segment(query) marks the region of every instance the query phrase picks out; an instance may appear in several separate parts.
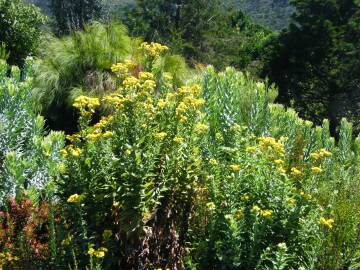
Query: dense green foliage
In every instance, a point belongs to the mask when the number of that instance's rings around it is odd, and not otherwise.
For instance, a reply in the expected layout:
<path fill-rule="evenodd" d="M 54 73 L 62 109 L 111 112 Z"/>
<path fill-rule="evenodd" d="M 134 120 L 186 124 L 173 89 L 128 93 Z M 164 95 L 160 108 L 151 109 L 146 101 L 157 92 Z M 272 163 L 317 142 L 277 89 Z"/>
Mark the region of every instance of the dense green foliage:
<path fill-rule="evenodd" d="M 0 0 L 0 44 L 5 42 L 6 49 L 10 54 L 8 59 L 8 63 L 22 66 L 25 58 L 30 54 L 34 54 L 39 43 L 40 33 L 40 26 L 45 22 L 45 18 L 41 13 L 39 9 L 32 5 L 27 4 L 22 0 Z"/>
<path fill-rule="evenodd" d="M 207 1 L 203 0 L 189 1 L 179 1 L 149 0 L 145 1 L 139 0 L 135 6 L 125 13 L 123 20 L 128 26 L 131 34 L 138 36 L 143 36 L 145 40 L 161 42 L 171 47 L 185 56 L 189 62 L 194 64 L 201 63 L 214 64 L 216 67 L 221 68 L 232 65 L 244 68 L 255 60 L 259 58 L 263 46 L 271 35 L 270 31 L 262 27 L 252 23 L 241 11 L 233 10 L 224 2 L 216 0 Z"/>
<path fill-rule="evenodd" d="M 313 127 L 311 122 L 300 119 L 294 111 L 272 103 L 276 96 L 275 87 L 253 80 L 250 75 L 228 68 L 224 73 L 217 73 L 210 67 L 194 77 L 188 86 L 176 87 L 174 77 L 163 71 L 161 81 L 151 72 L 166 49 L 160 45 L 143 43 L 139 49 L 143 57 L 143 70 L 137 71 L 137 62 L 125 60 L 112 66 L 115 88 L 100 98 L 77 96 L 73 105 L 79 112 L 79 132 L 66 137 L 68 146 L 60 150 L 64 143 L 63 136 L 57 132 L 43 138 L 41 118 L 36 117 L 24 96 L 31 87 L 31 79 L 21 82 L 2 76 L 2 80 L 13 82 L 0 93 L 20 95 L 18 99 L 0 98 L 7 102 L 7 107 L 26 111 L 27 119 L 35 119 L 37 133 L 23 133 L 26 141 L 34 141 L 26 155 L 14 158 L 15 152 L 4 149 L 6 180 L 20 196 L 15 200 L 6 196 L 14 194 L 5 187 L 1 187 L 4 208 L 1 216 L 11 217 L 0 228 L 8 237 L 3 238 L 0 233 L 1 263 L 4 269 L 22 268 L 25 261 L 28 267 L 40 268 L 47 265 L 55 269 L 113 269 L 119 266 L 129 269 L 342 269 L 357 265 L 359 248 L 360 198 L 358 184 L 354 181 L 359 173 L 359 139 L 352 140 L 352 125 L 343 119 L 339 143 L 329 136 L 329 123 L 325 120 L 322 127 Z M 4 119 L 22 128 L 24 121 L 4 112 Z M 96 110 L 102 107 L 107 108 L 101 119 L 96 119 Z M 16 238 L 14 232 L 5 230 L 10 223 L 22 237 Z M 40 175 L 44 177 L 40 186 L 30 177 Z M 35 223 L 28 218 L 37 211 L 41 212 Z M 42 223 L 45 229 L 42 233 L 35 231 Z M 19 136 L 15 133 L 9 135 L 12 141 Z M 23 153 L 22 146 L 15 146 L 16 151 Z M 29 252 L 24 253 L 22 247 L 27 245 Z"/>
<path fill-rule="evenodd" d="M 298 11 L 293 15 L 294 23 L 275 40 L 269 50 L 271 55 L 265 73 L 280 87 L 280 102 L 293 105 L 304 117 L 312 119 L 318 123 L 325 117 L 330 117 L 333 124 L 338 124 L 342 116 L 347 116 L 352 119 L 357 115 L 357 108 L 353 102 L 359 90 L 359 81 L 358 74 L 360 74 L 359 48 L 359 32 L 360 9 L 359 2 L 355 0 L 343 1 L 331 1 L 323 0 L 315 1 L 300 0 L 292 2 Z M 357 131 L 359 126 L 355 120 Z"/>
<path fill-rule="evenodd" d="M 279 31 L 289 26 L 291 20 L 291 16 L 294 11 L 293 7 L 290 0 L 230 0 L 244 12 L 253 19 L 256 23 L 264 25 L 275 31 Z"/>
<path fill-rule="evenodd" d="M 101 9 L 101 0 L 80 0 L 76 1 L 70 0 L 51 0 L 49 6 L 52 14 L 55 20 L 55 32 L 59 35 L 68 34 L 75 30 L 84 29 L 85 25 L 91 21 L 100 17 Z"/>
<path fill-rule="evenodd" d="M 285 0 L 241 1 L 196 0 L 62 1 L 52 0 L 53 22 L 57 23 L 57 33 L 44 35 L 36 58 L 28 57 L 40 33 L 39 24 L 31 24 L 32 30 L 21 38 L 23 49 L 16 60 L 8 42 L 0 39 L 0 269 L 106 270 L 117 269 L 162 270 L 329 270 L 360 269 L 360 136 L 353 137 L 359 131 L 358 109 L 360 62 L 360 2 L 356 0 L 294 0 L 293 24 L 278 34 L 256 24 L 236 8 L 240 5 L 260 14 L 269 14 L 262 23 L 274 25 L 276 31 L 288 23 L 289 2 Z M 37 9 L 23 3 L 0 0 L 0 18 L 6 18 L 5 34 L 11 38 L 27 28 L 26 21 Z M 334 124 L 339 124 L 336 139 L 330 135 Z M 115 18 L 125 21 L 130 33 L 120 22 L 111 22 Z M 269 79 L 260 80 L 257 76 L 261 70 Z M 352 119 L 356 125 L 345 119 L 344 115 Z M 19 62 L 21 69 L 10 64 Z M 33 0 L 40 6 L 44 0 Z M 241 67 L 240 71 L 226 65 Z M 93 22 L 97 16 L 102 22 Z"/>

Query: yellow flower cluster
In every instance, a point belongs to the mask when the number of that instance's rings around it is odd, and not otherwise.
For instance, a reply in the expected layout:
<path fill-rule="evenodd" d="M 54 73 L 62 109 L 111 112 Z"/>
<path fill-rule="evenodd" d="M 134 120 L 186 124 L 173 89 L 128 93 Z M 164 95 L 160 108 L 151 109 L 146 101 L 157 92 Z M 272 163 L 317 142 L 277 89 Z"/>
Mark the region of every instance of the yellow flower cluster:
<path fill-rule="evenodd" d="M 140 80 L 133 76 L 129 76 L 125 78 L 123 82 L 123 87 L 124 85 L 125 89 L 138 87 L 142 86 L 140 84 Z"/>
<path fill-rule="evenodd" d="M 175 142 L 180 144 L 183 143 L 184 139 L 183 137 L 179 136 L 175 136 L 173 140 Z"/>
<path fill-rule="evenodd" d="M 297 199 L 291 198 L 287 198 L 287 200 L 290 206 L 291 205 L 295 205 L 297 201 L 295 200 Z"/>
<path fill-rule="evenodd" d="M 112 234 L 112 230 L 104 230 L 103 234 L 102 235 L 104 239 L 109 239 L 111 237 L 113 233 Z"/>
<path fill-rule="evenodd" d="M 321 225 L 327 228 L 328 229 L 332 229 L 333 227 L 334 222 L 335 224 L 335 220 L 331 218 L 330 219 L 326 219 L 323 217 L 321 217 L 318 222 Z"/>
<path fill-rule="evenodd" d="M 329 151 L 323 148 L 316 152 L 310 154 L 310 157 L 315 160 L 318 160 L 325 157 L 331 157 L 332 155 L 333 154 Z"/>
<path fill-rule="evenodd" d="M 117 93 L 113 93 L 109 95 L 103 97 L 102 100 L 103 101 L 108 104 L 112 106 L 113 106 L 118 109 L 122 109 L 123 108 L 125 103 L 130 101 L 130 99 L 129 98 L 125 98 L 121 95 Z"/>
<path fill-rule="evenodd" d="M 93 132 L 89 134 L 88 134 L 86 138 L 90 140 L 95 141 L 101 138 L 109 138 L 113 136 L 113 132 L 109 131 L 106 131 L 103 133 L 99 130 L 98 129 Z"/>
<path fill-rule="evenodd" d="M 246 194 L 244 195 L 243 195 L 240 197 L 241 201 L 245 201 L 245 202 L 250 200 L 250 196 Z"/>
<path fill-rule="evenodd" d="M 216 159 L 212 158 L 209 160 L 209 164 L 213 165 L 214 166 L 218 165 L 218 161 Z"/>
<path fill-rule="evenodd" d="M 252 212 L 255 213 L 257 213 L 261 215 L 259 216 L 266 217 L 271 217 L 273 215 L 273 211 L 268 209 L 261 209 L 259 206 L 255 205 L 252 208 Z"/>
<path fill-rule="evenodd" d="M 149 92 L 154 91 L 155 87 L 156 89 L 156 84 L 154 80 L 151 80 L 150 79 L 146 80 L 142 85 L 142 88 L 147 91 Z"/>
<path fill-rule="evenodd" d="M 152 80 L 154 79 L 154 75 L 152 73 L 148 72 L 140 72 L 139 74 L 139 78 L 141 81 Z"/>
<path fill-rule="evenodd" d="M 71 135 L 66 135 L 66 139 L 70 141 L 71 142 L 73 142 L 77 140 L 81 139 L 82 136 L 80 135 L 82 134 L 76 133 Z"/>
<path fill-rule="evenodd" d="M 300 170 L 295 167 L 291 168 L 291 174 L 294 176 L 300 176 L 302 173 Z"/>
<path fill-rule="evenodd" d="M 174 97 L 178 96 L 182 98 L 182 99 L 179 103 L 176 109 L 176 113 L 177 117 L 181 122 L 185 122 L 188 118 L 187 113 L 193 111 L 197 111 L 205 104 L 205 100 L 201 98 L 197 98 L 197 97 L 200 93 L 200 88 L 197 84 L 192 86 L 187 86 L 179 88 L 176 93 L 172 93 L 168 94 L 167 99 L 170 100 Z"/>
<path fill-rule="evenodd" d="M 239 220 L 244 217 L 244 210 L 242 209 L 237 209 L 235 213 L 235 218 Z"/>
<path fill-rule="evenodd" d="M 249 147 L 246 147 L 245 151 L 248 153 L 255 153 L 256 151 L 256 147 L 251 146 L 247 146 Z"/>
<path fill-rule="evenodd" d="M 209 126 L 205 124 L 201 123 L 199 123 L 195 125 L 195 132 L 199 134 L 200 135 L 205 133 L 209 128 Z"/>
<path fill-rule="evenodd" d="M 73 145 L 69 145 L 65 147 L 65 149 L 60 150 L 60 153 L 64 156 L 62 157 L 66 157 L 69 153 L 70 154 L 74 157 L 76 158 L 80 156 L 81 152 L 81 149 L 79 148 L 75 148 L 74 150 Z"/>
<path fill-rule="evenodd" d="M 73 236 L 69 234 L 64 240 L 63 239 L 61 243 L 63 246 L 67 246 L 70 245 L 73 240 Z"/>
<path fill-rule="evenodd" d="M 269 137 L 261 137 L 257 139 L 259 140 L 259 146 L 262 151 L 271 150 L 275 151 L 278 155 L 284 155 L 285 153 L 284 145 L 282 142 L 282 140 L 278 140 L 278 142 L 275 138 Z"/>
<path fill-rule="evenodd" d="M 315 167 L 317 166 L 313 167 L 312 166 L 311 170 L 313 173 L 318 174 L 322 172 L 323 170 L 319 167 Z"/>
<path fill-rule="evenodd" d="M 167 133 L 165 132 L 160 132 L 156 134 L 155 135 L 155 139 L 159 140 L 163 140 L 167 135 Z"/>
<path fill-rule="evenodd" d="M 111 70 L 114 74 L 115 73 L 121 77 L 123 77 L 129 75 L 131 70 L 133 70 L 136 66 L 137 64 L 131 60 L 128 59 L 121 63 L 114 64 L 111 66 Z"/>
<path fill-rule="evenodd" d="M 216 209 L 216 207 L 215 203 L 211 202 L 207 203 L 206 205 L 208 209 L 208 210 L 212 211 Z"/>
<path fill-rule="evenodd" d="M 70 196 L 69 197 L 67 200 L 68 203 L 77 203 L 82 202 L 85 198 L 85 196 L 84 195 L 74 194 Z"/>
<path fill-rule="evenodd" d="M 158 43 L 150 42 L 152 43 L 143 42 L 140 46 L 140 47 L 145 53 L 146 54 L 154 58 L 156 58 L 163 54 L 164 53 L 170 49 L 166 46 L 162 45 Z"/>
<path fill-rule="evenodd" d="M 236 172 L 240 171 L 241 167 L 240 165 L 236 164 L 232 164 L 228 166 L 230 167 L 229 168 L 234 171 Z"/>
<path fill-rule="evenodd" d="M 300 192 L 300 194 L 304 199 L 311 200 L 312 199 L 312 195 L 310 194 L 308 194 L 304 192 Z"/>
<path fill-rule="evenodd" d="M 87 252 L 90 256 L 94 256 L 98 258 L 103 258 L 105 255 L 107 251 L 108 253 L 108 249 L 104 247 L 101 247 L 97 250 L 96 250 L 93 248 L 89 248 L 88 252 Z"/>
<path fill-rule="evenodd" d="M 164 99 L 159 99 L 157 105 L 160 109 L 164 109 L 166 107 L 167 103 Z"/>
<path fill-rule="evenodd" d="M 100 106 L 100 102 L 98 98 L 93 98 L 85 96 L 80 96 L 76 98 L 73 104 L 74 107 L 80 110 L 80 113 L 83 115 L 91 115 L 91 113 L 94 113 L 96 108 Z"/>
<path fill-rule="evenodd" d="M 109 125 L 113 120 L 113 116 L 109 115 L 110 116 L 102 117 L 100 120 L 100 121 L 93 126 L 96 129 L 100 129 L 105 127 Z"/>
<path fill-rule="evenodd" d="M 7 261 L 5 262 L 11 262 L 9 263 L 16 261 L 20 260 L 19 259 L 17 256 L 13 256 L 12 253 L 8 252 L 2 252 L 4 253 L 0 253 L 0 269 L 2 269 L 3 263 L 3 262 Z"/>
<path fill-rule="evenodd" d="M 70 153 L 71 153 L 72 156 L 76 158 L 80 156 L 81 152 L 81 149 L 79 148 L 74 148 L 76 149 L 72 149 Z"/>

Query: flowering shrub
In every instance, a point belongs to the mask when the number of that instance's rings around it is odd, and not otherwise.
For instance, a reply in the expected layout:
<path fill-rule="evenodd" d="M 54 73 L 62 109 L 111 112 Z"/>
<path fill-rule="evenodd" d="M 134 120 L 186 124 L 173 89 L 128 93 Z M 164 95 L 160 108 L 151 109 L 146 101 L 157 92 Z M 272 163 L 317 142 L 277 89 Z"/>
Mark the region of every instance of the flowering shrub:
<path fill-rule="evenodd" d="M 44 265 L 57 269 L 312 269 L 345 269 L 357 266 L 359 261 L 360 197 L 358 178 L 359 168 L 360 139 L 352 139 L 352 125 L 343 119 L 338 142 L 329 135 L 329 122 L 325 119 L 321 127 L 314 127 L 311 122 L 300 119 L 294 111 L 273 103 L 276 96 L 276 89 L 231 68 L 217 74 L 211 66 L 187 84 L 180 84 L 174 73 L 158 72 L 167 49 L 159 44 L 140 44 L 141 63 L 131 58 L 112 65 L 111 72 L 116 81 L 116 90 L 99 96 L 78 95 L 74 99 L 73 108 L 79 112 L 78 131 L 65 137 L 60 133 L 43 134 L 43 122 L 32 110 L 31 102 L 26 98 L 26 89 L 31 88 L 31 77 L 21 82 L 15 68 L 11 78 L 6 77 L 3 64 L 0 97 L 0 117 L 5 120 L 0 124 L 2 213 L 0 229 L 0 262 L 10 269 L 25 264 L 37 269 Z"/>
<path fill-rule="evenodd" d="M 135 75 L 129 62 L 115 64 L 112 69 L 118 76 L 119 90 L 99 99 L 80 96 L 75 101 L 74 105 L 81 112 L 79 122 L 81 130 L 77 133 L 67 137 L 69 144 L 62 152 L 65 158 L 66 173 L 60 185 L 64 200 L 66 221 L 69 225 L 69 233 L 79 236 L 78 243 L 83 250 L 96 257 L 97 252 L 104 244 L 107 252 L 100 253 L 105 256 L 104 265 L 123 265 L 127 267 L 142 267 L 146 269 L 153 267 L 183 267 L 182 260 L 188 228 L 188 222 L 196 189 L 203 185 L 202 164 L 199 146 L 208 127 L 203 121 L 203 116 L 199 110 L 205 102 L 200 96 L 200 86 L 183 86 L 175 91 L 170 77 L 160 86 L 152 73 L 143 70 Z M 102 117 L 99 122 L 92 124 L 91 119 L 94 107 L 103 106 L 108 109 L 109 114 Z M 95 246 L 88 250 L 88 245 Z"/>
<path fill-rule="evenodd" d="M 47 202 L 41 202 L 38 206 L 34 206 L 31 200 L 27 198 L 23 198 L 18 202 L 16 202 L 15 198 L 9 198 L 7 203 L 0 212 L 0 267 L 6 269 L 20 269 L 25 265 L 30 264 L 39 267 L 46 265 L 50 256 L 50 249 L 49 245 L 50 239 L 49 216 L 49 208 Z"/>

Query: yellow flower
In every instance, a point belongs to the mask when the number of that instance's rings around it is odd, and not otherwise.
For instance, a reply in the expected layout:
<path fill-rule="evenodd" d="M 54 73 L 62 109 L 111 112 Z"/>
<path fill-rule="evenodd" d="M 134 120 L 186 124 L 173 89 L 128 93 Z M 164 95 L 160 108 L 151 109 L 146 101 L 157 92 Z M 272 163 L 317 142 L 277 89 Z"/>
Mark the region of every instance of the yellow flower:
<path fill-rule="evenodd" d="M 216 159 L 212 158 L 209 160 L 209 164 L 213 165 L 214 166 L 218 165 L 218 161 Z"/>
<path fill-rule="evenodd" d="M 165 132 L 160 132 L 156 134 L 155 135 L 155 139 L 160 140 L 164 139 L 167 135 L 167 133 Z"/>
<path fill-rule="evenodd" d="M 288 198 L 287 200 L 290 205 L 295 205 L 296 204 L 296 200 L 293 198 Z"/>
<path fill-rule="evenodd" d="M 102 235 L 104 239 L 109 239 L 111 237 L 113 233 L 112 234 L 112 230 L 104 230 L 103 234 Z"/>
<path fill-rule="evenodd" d="M 150 42 L 152 43 L 143 42 L 140 46 L 140 47 L 145 53 L 146 54 L 154 58 L 158 57 L 169 49 L 167 46 L 162 45 L 158 43 Z"/>
<path fill-rule="evenodd" d="M 88 108 L 86 109 L 92 110 L 99 106 L 100 106 L 100 102 L 98 98 L 93 98 L 85 96 L 80 96 L 76 98 L 74 103 L 73 105 L 74 107 L 79 109 L 83 109 Z"/>
<path fill-rule="evenodd" d="M 99 132 L 96 132 L 89 134 L 85 137 L 87 137 L 87 139 L 92 140 L 98 140 L 101 136 L 102 134 Z"/>
<path fill-rule="evenodd" d="M 104 257 L 106 252 L 109 251 L 104 247 L 102 247 L 97 250 L 96 250 L 93 248 L 89 248 L 88 252 L 87 252 L 90 256 L 94 256 L 98 258 L 102 258 Z"/>
<path fill-rule="evenodd" d="M 278 159 L 273 162 L 277 165 L 281 165 L 280 166 L 284 164 L 284 161 L 280 159 Z"/>
<path fill-rule="evenodd" d="M 256 147 L 250 146 L 248 147 L 246 147 L 245 151 L 248 153 L 255 153 L 256 151 Z"/>
<path fill-rule="evenodd" d="M 79 157 L 81 153 L 81 149 L 79 148 L 75 148 L 77 149 L 74 149 L 71 151 L 71 155 L 76 158 L 77 157 Z"/>
<path fill-rule="evenodd" d="M 172 74 L 168 72 L 164 72 L 163 76 L 164 80 L 168 81 L 172 81 L 173 79 L 173 78 Z"/>
<path fill-rule="evenodd" d="M 311 169 L 313 173 L 321 173 L 323 170 L 319 167 L 312 167 Z"/>
<path fill-rule="evenodd" d="M 285 174 L 286 172 L 286 171 L 282 166 L 278 168 L 277 167 L 278 172 L 282 174 Z"/>
<path fill-rule="evenodd" d="M 317 160 L 321 157 L 319 153 L 311 153 L 310 156 L 312 159 Z"/>
<path fill-rule="evenodd" d="M 216 209 L 216 207 L 214 203 L 212 202 L 210 202 L 206 204 L 207 208 L 211 211 Z"/>
<path fill-rule="evenodd" d="M 70 196 L 69 197 L 67 200 L 68 203 L 75 203 L 82 202 L 85 198 L 85 196 L 84 195 L 74 194 Z"/>
<path fill-rule="evenodd" d="M 182 143 L 184 140 L 185 139 L 179 136 L 175 136 L 173 140 L 174 142 L 178 143 Z"/>
<path fill-rule="evenodd" d="M 126 64 L 122 63 L 116 63 L 118 64 L 113 64 L 111 67 L 111 71 L 114 73 L 118 73 L 122 75 L 126 74 L 130 71 L 129 70 Z"/>
<path fill-rule="evenodd" d="M 306 120 L 305 122 L 305 126 L 310 127 L 308 128 L 312 127 L 313 123 L 310 121 Z"/>
<path fill-rule="evenodd" d="M 240 201 L 249 201 L 250 200 L 250 196 L 248 195 L 242 195 L 240 199 L 242 200 Z"/>
<path fill-rule="evenodd" d="M 199 108 L 203 106 L 205 104 L 205 100 L 201 98 L 202 99 L 194 99 L 192 103 L 193 104 L 195 108 Z"/>
<path fill-rule="evenodd" d="M 176 109 L 176 114 L 179 115 L 185 113 L 187 111 L 188 107 L 184 102 L 180 102 L 177 108 Z"/>
<path fill-rule="evenodd" d="M 151 80 L 146 80 L 143 84 L 144 89 L 146 89 L 148 91 L 152 91 L 156 88 L 156 84 L 155 81 Z"/>
<path fill-rule="evenodd" d="M 60 151 L 60 155 L 61 153 L 63 157 L 65 157 L 69 154 L 68 153 L 66 149 L 61 149 Z"/>
<path fill-rule="evenodd" d="M 66 139 L 70 141 L 71 142 L 75 141 L 76 140 L 81 138 L 81 135 L 77 133 L 76 134 L 70 135 L 66 135 Z"/>
<path fill-rule="evenodd" d="M 195 132 L 199 134 L 204 134 L 209 128 L 209 126 L 205 124 L 199 123 L 195 125 Z"/>
<path fill-rule="evenodd" d="M 242 218 L 244 215 L 244 213 L 243 209 L 238 209 L 235 214 L 236 219 L 238 219 L 238 220 Z"/>
<path fill-rule="evenodd" d="M 329 151 L 323 148 L 323 149 L 320 150 L 320 155 L 326 157 L 331 157 L 332 155 L 333 154 Z"/>
<path fill-rule="evenodd" d="M 291 168 L 291 174 L 295 176 L 298 176 L 302 174 L 302 172 L 295 167 Z"/>
<path fill-rule="evenodd" d="M 215 135 L 215 138 L 218 140 L 222 140 L 223 138 L 222 134 L 219 132 L 218 131 Z"/>
<path fill-rule="evenodd" d="M 160 109 L 164 109 L 166 107 L 167 103 L 164 99 L 159 99 L 157 104 Z"/>
<path fill-rule="evenodd" d="M 133 76 L 128 76 L 130 77 L 125 78 L 123 82 L 123 86 L 126 88 L 131 88 L 139 86 L 139 80 Z"/>
<path fill-rule="evenodd" d="M 153 74 L 149 72 L 140 72 L 139 74 L 139 78 L 144 81 L 149 80 L 150 78 L 150 80 L 154 78 Z"/>
<path fill-rule="evenodd" d="M 73 239 L 73 236 L 69 234 L 66 239 L 64 239 L 61 243 L 61 245 L 66 246 L 70 245 Z"/>
<path fill-rule="evenodd" d="M 241 167 L 240 165 L 236 164 L 232 164 L 228 166 L 230 167 L 230 169 L 236 172 L 239 171 L 240 171 Z"/>
<path fill-rule="evenodd" d="M 335 220 L 331 218 L 330 219 L 326 219 L 323 217 L 321 217 L 318 222 L 319 224 L 324 226 L 325 227 L 329 229 L 332 229 L 333 227 L 334 222 L 335 224 Z"/>
<path fill-rule="evenodd" d="M 312 195 L 311 194 L 307 194 L 303 192 L 300 192 L 300 194 L 304 199 L 308 199 L 308 200 L 312 199 Z"/>
<path fill-rule="evenodd" d="M 260 215 L 263 217 L 268 217 L 272 216 L 273 212 L 274 211 L 270 210 L 264 209 L 266 210 L 261 210 Z"/>
<path fill-rule="evenodd" d="M 102 135 L 104 138 L 108 138 L 113 136 L 113 132 L 109 131 L 107 131 L 102 134 Z"/>
<path fill-rule="evenodd" d="M 255 205 L 253 206 L 251 211 L 253 212 L 257 212 L 261 211 L 261 208 L 259 206 Z"/>

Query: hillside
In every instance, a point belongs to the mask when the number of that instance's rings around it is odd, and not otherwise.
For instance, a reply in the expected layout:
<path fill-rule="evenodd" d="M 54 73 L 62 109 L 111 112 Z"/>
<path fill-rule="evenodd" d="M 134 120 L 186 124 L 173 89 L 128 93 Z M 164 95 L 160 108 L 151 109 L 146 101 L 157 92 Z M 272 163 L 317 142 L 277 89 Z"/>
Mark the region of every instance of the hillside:
<path fill-rule="evenodd" d="M 279 31 L 284 28 L 289 24 L 291 15 L 293 11 L 293 6 L 292 8 L 290 4 L 290 0 L 231 0 L 234 4 L 242 9 L 246 14 L 254 19 L 257 23 L 265 25 L 272 29 L 272 30 Z"/>

